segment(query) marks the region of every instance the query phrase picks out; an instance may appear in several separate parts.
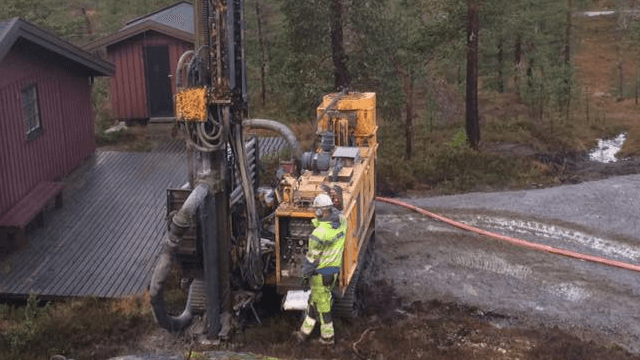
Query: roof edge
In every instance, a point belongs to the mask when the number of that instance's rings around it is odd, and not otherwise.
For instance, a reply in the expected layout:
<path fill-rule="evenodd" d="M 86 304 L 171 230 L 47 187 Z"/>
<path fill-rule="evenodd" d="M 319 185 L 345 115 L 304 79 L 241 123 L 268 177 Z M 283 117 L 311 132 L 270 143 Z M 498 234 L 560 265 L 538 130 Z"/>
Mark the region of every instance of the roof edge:
<path fill-rule="evenodd" d="M 151 30 L 170 36 L 174 37 L 187 42 L 193 43 L 195 40 L 194 34 L 165 25 L 152 20 L 147 20 L 131 27 L 122 29 L 115 33 L 106 36 L 83 45 L 83 49 L 87 51 L 94 51 L 103 47 L 107 47 L 147 31 Z"/>
<path fill-rule="evenodd" d="M 145 18 L 150 17 L 156 14 L 168 9 L 176 6 L 182 3 L 186 3 L 190 5 L 194 5 L 189 1 L 182 0 L 184 1 L 179 1 L 167 6 L 144 15 L 139 16 L 130 20 L 125 23 L 125 26 Z"/>
<path fill-rule="evenodd" d="M 12 46 L 15 42 L 17 38 L 19 28 L 14 25 L 21 19 L 18 17 L 13 17 L 15 18 L 8 19 L 5 25 L 7 28 L 0 38 L 0 61 L 2 61 L 9 51 Z"/>
<path fill-rule="evenodd" d="M 18 17 L 11 20 L 8 25 L 9 29 L 0 39 L 0 62 L 5 57 L 18 38 L 22 38 L 69 59 L 86 67 L 94 72 L 97 76 L 112 76 L 115 72 L 115 66 L 109 62 L 93 55 L 84 49 L 73 44 L 59 37 L 54 34 Z"/>

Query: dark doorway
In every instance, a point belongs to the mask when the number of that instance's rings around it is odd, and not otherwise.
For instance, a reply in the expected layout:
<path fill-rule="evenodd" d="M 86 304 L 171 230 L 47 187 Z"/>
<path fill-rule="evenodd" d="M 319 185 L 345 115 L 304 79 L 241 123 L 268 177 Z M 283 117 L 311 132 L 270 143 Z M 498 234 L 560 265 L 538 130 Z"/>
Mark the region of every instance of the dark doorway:
<path fill-rule="evenodd" d="M 173 103 L 170 78 L 169 77 L 170 73 L 169 54 L 167 46 L 147 46 L 145 49 L 145 73 L 147 81 L 147 89 L 149 113 L 150 117 L 173 117 Z"/>

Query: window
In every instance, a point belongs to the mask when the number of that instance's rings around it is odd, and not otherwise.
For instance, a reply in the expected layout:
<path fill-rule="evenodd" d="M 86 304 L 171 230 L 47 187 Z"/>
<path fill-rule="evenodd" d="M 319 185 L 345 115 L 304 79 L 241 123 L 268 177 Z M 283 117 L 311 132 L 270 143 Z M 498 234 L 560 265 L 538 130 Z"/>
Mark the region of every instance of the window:
<path fill-rule="evenodd" d="M 40 135 L 42 128 L 39 106 L 37 86 L 36 84 L 25 87 L 22 91 L 22 99 L 23 113 L 27 140 L 34 139 Z"/>

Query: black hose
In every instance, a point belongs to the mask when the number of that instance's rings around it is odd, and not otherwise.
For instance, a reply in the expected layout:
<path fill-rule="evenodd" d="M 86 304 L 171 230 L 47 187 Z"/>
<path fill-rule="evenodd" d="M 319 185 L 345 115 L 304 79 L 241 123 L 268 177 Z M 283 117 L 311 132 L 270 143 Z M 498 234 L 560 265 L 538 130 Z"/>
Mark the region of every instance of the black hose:
<path fill-rule="evenodd" d="M 190 297 L 187 301 L 187 304 L 182 314 L 176 317 L 167 314 L 164 304 L 164 286 L 166 282 L 166 274 L 164 274 L 164 280 L 160 282 L 160 286 L 150 297 L 150 301 L 154 314 L 156 320 L 160 326 L 172 333 L 177 333 L 181 332 L 191 323 L 192 317 L 190 306 L 189 307 Z M 163 248 L 158 264 L 163 264 L 162 266 L 170 269 L 173 249 L 172 251 L 170 247 L 165 245 Z M 154 276 L 156 276 L 157 270 Z"/>
<path fill-rule="evenodd" d="M 252 182 L 249 176 L 249 166 L 247 163 L 247 157 L 242 136 L 242 128 L 239 126 L 234 126 L 230 139 L 236 155 L 236 162 L 246 203 L 247 225 L 247 244 L 244 264 L 242 269 L 244 279 L 251 288 L 258 289 L 264 284 L 264 277 L 262 271 L 260 242 L 260 238 L 258 230 L 258 219 Z"/>
<path fill-rule="evenodd" d="M 180 209 L 171 219 L 168 231 L 152 277 L 149 290 L 150 294 L 150 302 L 157 322 L 164 328 L 171 332 L 180 332 L 190 323 L 192 318 L 191 303 L 191 290 L 184 310 L 182 314 L 176 317 L 167 314 L 164 304 L 164 289 L 168 275 L 171 269 L 173 254 L 182 240 L 182 236 L 190 224 L 195 214 L 197 209 L 203 202 L 209 191 L 209 187 L 205 184 L 199 184 L 189 195 Z"/>

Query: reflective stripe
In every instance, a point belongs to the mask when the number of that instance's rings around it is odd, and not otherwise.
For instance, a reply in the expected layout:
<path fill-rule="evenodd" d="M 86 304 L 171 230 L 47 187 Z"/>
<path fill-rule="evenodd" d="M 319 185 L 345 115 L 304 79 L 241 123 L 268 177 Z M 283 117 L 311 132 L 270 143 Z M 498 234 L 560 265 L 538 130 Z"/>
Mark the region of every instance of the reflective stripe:
<path fill-rule="evenodd" d="M 340 246 L 323 252 L 319 258 L 320 260 L 318 267 L 319 269 L 329 267 L 335 266 L 337 267 L 341 267 L 343 254 L 343 244 Z"/>
<path fill-rule="evenodd" d="M 347 224 L 346 217 L 340 215 L 340 227 L 334 228 L 331 222 L 327 221 L 318 222 L 317 226 L 309 237 L 307 257 L 310 261 L 314 260 L 318 260 L 318 269 L 332 267 L 341 268 L 345 241 L 346 237 Z"/>
<path fill-rule="evenodd" d="M 316 323 L 316 320 L 308 316 L 307 316 L 304 321 L 300 329 L 300 331 L 306 335 L 309 335 L 312 331 Z"/>
<path fill-rule="evenodd" d="M 338 240 L 344 237 L 344 232 L 340 232 L 328 240 L 323 240 L 319 238 L 313 234 L 310 235 L 310 239 L 311 239 L 319 243 L 324 246 L 329 246 L 336 242 Z"/>
<path fill-rule="evenodd" d="M 329 241 L 334 242 L 339 239 L 343 237 L 344 236 L 344 232 L 340 232 Z"/>
<path fill-rule="evenodd" d="M 342 260 L 342 254 L 341 254 L 330 257 L 325 257 L 323 258 L 323 262 L 320 264 L 318 265 L 322 268 L 328 267 L 330 266 L 322 266 L 325 264 L 333 264 L 337 262 L 338 260 Z"/>
<path fill-rule="evenodd" d="M 321 337 L 328 340 L 329 339 L 333 337 L 334 337 L 335 332 L 334 331 L 333 322 L 328 322 L 330 323 L 322 324 L 320 328 L 321 332 Z"/>
<path fill-rule="evenodd" d="M 324 241 L 316 236 L 312 233 L 310 236 L 310 240 L 312 240 L 316 241 L 320 243 L 323 243 Z"/>
<path fill-rule="evenodd" d="M 320 239 L 325 236 L 328 229 L 324 228 L 323 226 L 319 226 L 312 232 L 312 236 L 315 234 L 316 237 Z"/>
<path fill-rule="evenodd" d="M 316 257 L 320 256 L 323 252 L 322 250 L 313 249 L 309 249 L 308 254 L 308 256 Z"/>
<path fill-rule="evenodd" d="M 326 257 L 331 256 L 335 256 L 335 255 L 343 253 L 343 249 L 341 248 L 333 248 L 322 251 L 321 250 L 321 254 Z"/>
<path fill-rule="evenodd" d="M 327 246 L 332 244 L 328 241 L 323 240 L 313 234 L 311 234 L 310 237 L 310 241 L 314 241 L 318 243 L 321 246 Z"/>

